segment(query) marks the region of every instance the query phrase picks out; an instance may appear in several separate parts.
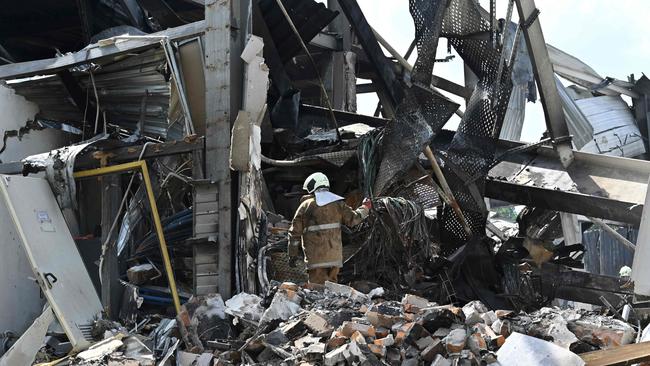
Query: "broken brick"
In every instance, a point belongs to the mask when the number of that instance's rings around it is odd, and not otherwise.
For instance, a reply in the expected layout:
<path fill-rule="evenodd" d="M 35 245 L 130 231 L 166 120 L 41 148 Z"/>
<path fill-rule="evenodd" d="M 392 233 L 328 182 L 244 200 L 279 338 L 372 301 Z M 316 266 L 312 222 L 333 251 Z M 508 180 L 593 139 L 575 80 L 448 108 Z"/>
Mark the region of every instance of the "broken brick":
<path fill-rule="evenodd" d="M 459 353 L 465 348 L 467 335 L 466 331 L 463 329 L 454 329 L 449 334 L 446 339 L 446 348 L 449 353 Z"/>
<path fill-rule="evenodd" d="M 372 344 L 368 344 L 368 348 L 369 348 L 371 352 L 379 357 L 384 358 L 386 355 L 386 347 L 382 345 Z"/>
<path fill-rule="evenodd" d="M 445 347 L 440 339 L 434 339 L 432 343 L 427 346 L 421 353 L 420 355 L 423 360 L 428 362 L 432 362 L 436 356 L 445 352 Z"/>
<path fill-rule="evenodd" d="M 306 327 L 313 333 L 319 336 L 329 336 L 333 330 L 333 329 L 329 324 L 327 320 L 322 316 L 314 312 L 310 312 L 303 322 Z"/>
<path fill-rule="evenodd" d="M 395 340 L 392 334 L 389 334 L 389 335 L 383 338 L 377 339 L 375 339 L 373 343 L 376 345 L 384 346 L 385 347 L 389 347 L 395 344 Z"/>
<path fill-rule="evenodd" d="M 356 331 L 351 335 L 350 339 L 358 344 L 365 344 L 367 343 L 364 336 L 358 331 Z"/>
<path fill-rule="evenodd" d="M 347 337 L 351 337 L 354 332 L 357 331 L 363 335 L 369 337 L 375 337 L 375 329 L 372 325 L 368 325 L 355 322 L 348 321 L 344 322 L 340 329 L 340 331 L 343 335 Z"/>

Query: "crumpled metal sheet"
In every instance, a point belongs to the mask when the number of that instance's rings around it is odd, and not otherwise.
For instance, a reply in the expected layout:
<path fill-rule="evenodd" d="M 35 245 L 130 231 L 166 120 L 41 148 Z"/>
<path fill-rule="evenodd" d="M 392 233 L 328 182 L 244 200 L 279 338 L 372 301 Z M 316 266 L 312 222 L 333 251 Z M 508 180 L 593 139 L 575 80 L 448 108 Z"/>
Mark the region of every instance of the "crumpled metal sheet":
<path fill-rule="evenodd" d="M 74 163 L 77 155 L 91 145 L 108 137 L 107 135 L 97 135 L 97 136 L 80 144 L 68 146 L 45 153 L 29 156 L 22 160 L 23 165 L 31 167 L 31 170 L 44 170 L 47 179 L 61 209 L 71 208 L 77 211 L 76 186 L 74 176 Z"/>
<path fill-rule="evenodd" d="M 450 36 L 449 41 L 479 80 L 467 106 L 465 113 L 450 145 L 443 170 L 450 186 L 471 228 L 474 235 L 484 235 L 487 216 L 487 211 L 483 200 L 484 182 L 495 154 L 497 140 L 501 130 L 512 90 L 512 70 L 510 65 L 504 65 L 502 72 L 499 76 L 499 62 L 502 52 L 501 47 L 493 47 L 490 39 L 462 36 L 491 31 L 490 22 L 482 16 L 483 10 L 475 0 L 452 0 L 443 21 L 443 33 L 448 34 L 459 35 L 455 38 Z M 469 238 L 451 207 L 445 206 L 443 210 L 441 228 L 441 237 L 445 242 L 453 244 L 445 256 L 466 242 Z M 506 56 L 510 53 L 506 42 Z"/>
<path fill-rule="evenodd" d="M 458 108 L 459 105 L 440 95 L 434 93 L 430 88 L 438 41 L 441 30 L 443 14 L 447 1 L 443 0 L 430 1 L 420 0 L 410 0 L 409 9 L 415 21 L 418 56 L 411 77 L 413 86 L 404 90 L 405 97 L 397 107 L 395 119 L 388 123 L 382 143 L 383 157 L 378 171 L 373 190 L 375 194 L 381 195 L 389 188 L 396 178 L 408 170 L 416 160 L 418 156 L 431 141 Z"/>

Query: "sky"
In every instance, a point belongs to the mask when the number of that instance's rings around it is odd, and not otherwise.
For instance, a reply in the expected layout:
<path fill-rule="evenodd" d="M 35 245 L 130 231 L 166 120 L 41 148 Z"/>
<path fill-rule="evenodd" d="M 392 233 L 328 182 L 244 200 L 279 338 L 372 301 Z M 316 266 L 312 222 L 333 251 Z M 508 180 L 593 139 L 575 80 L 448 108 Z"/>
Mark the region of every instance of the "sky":
<path fill-rule="evenodd" d="M 536 4 L 540 11 L 539 17 L 546 42 L 582 60 L 604 77 L 609 76 L 625 81 L 631 73 L 640 78 L 642 72 L 650 72 L 650 38 L 647 31 L 647 24 L 650 20 L 650 0 L 537 0 Z M 408 10 L 408 0 L 357 0 L 370 24 L 374 28 L 401 54 L 405 53 L 414 36 L 414 28 L 412 19 Z M 524 141 L 537 141 L 546 129 L 541 103 L 527 103 L 527 114 L 522 135 Z M 434 69 L 434 74 L 464 85 L 462 60 L 457 55 L 453 61 L 446 63 L 437 63 Z M 358 113 L 373 114 L 377 103 L 376 94 L 363 94 L 358 96 Z M 508 0 L 497 0 L 498 17 L 505 18 Z M 447 55 L 447 43 L 444 39 L 440 42 L 437 58 L 441 58 Z M 455 129 L 459 121 L 455 115 L 444 128 Z M 484 9 L 489 6 L 489 0 L 479 0 Z M 464 100 L 448 95 L 458 103 Z M 409 59 L 410 64 L 415 62 L 415 55 Z M 512 20 L 517 22 L 516 9 Z"/>

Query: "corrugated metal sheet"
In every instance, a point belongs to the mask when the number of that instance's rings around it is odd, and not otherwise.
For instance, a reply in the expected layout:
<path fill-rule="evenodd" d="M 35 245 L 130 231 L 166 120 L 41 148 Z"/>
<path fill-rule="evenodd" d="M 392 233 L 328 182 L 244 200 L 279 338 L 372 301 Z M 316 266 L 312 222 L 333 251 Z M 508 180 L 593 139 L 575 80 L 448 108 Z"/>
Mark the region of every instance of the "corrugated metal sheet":
<path fill-rule="evenodd" d="M 635 157 L 646 152 L 640 133 L 633 116 L 627 104 L 618 96 L 601 96 L 583 99 L 576 101 L 576 104 L 592 126 L 594 131 L 593 139 L 580 150 L 586 152 L 616 156 Z"/>
<path fill-rule="evenodd" d="M 513 85 L 513 87 L 500 135 L 501 139 L 516 141 L 520 141 L 525 115 L 525 110 L 528 91 L 528 84 L 516 84 L 518 85 Z"/>
<path fill-rule="evenodd" d="M 557 76 L 555 76 L 556 85 L 561 99 L 564 113 L 570 133 L 573 137 L 573 142 L 576 148 L 579 150 L 591 141 L 594 134 L 594 129 L 568 92 L 564 87 Z"/>
<path fill-rule="evenodd" d="M 591 273 L 614 276 L 618 276 L 620 268 L 626 265 L 631 267 L 633 261 L 634 251 L 623 245 L 614 238 L 610 234 L 599 229 L 594 228 L 583 233 L 583 244 L 586 249 L 584 260 L 586 270 Z M 635 244 L 639 232 L 635 229 L 619 228 L 616 231 Z"/>
<path fill-rule="evenodd" d="M 175 123 L 170 127 L 168 115 L 171 84 L 165 76 L 166 59 L 162 48 L 155 48 L 136 55 L 130 55 L 102 65 L 100 69 L 93 72 L 101 109 L 106 110 L 108 122 L 130 130 L 135 129 L 140 116 L 143 96 L 147 93 L 144 132 L 150 136 L 173 139 L 182 137 L 183 123 Z M 57 74 L 41 78 L 12 81 L 8 83 L 19 94 L 39 105 L 42 117 L 59 121 L 83 121 L 83 113 L 75 106 Z M 73 73 L 82 88 L 93 95 L 92 83 L 88 73 L 78 71 Z M 95 116 L 86 116 L 86 120 L 93 125 Z M 104 120 L 100 116 L 100 123 Z"/>

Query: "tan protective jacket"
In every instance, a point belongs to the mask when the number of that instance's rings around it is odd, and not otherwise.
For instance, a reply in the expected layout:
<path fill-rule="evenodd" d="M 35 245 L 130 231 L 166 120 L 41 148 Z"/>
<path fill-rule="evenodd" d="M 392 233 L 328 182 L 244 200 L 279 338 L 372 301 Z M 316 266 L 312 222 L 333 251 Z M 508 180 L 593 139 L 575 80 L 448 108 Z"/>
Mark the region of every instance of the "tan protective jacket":
<path fill-rule="evenodd" d="M 289 233 L 288 253 L 290 257 L 298 256 L 301 244 L 305 255 L 305 261 L 308 269 L 328 267 L 343 267 L 341 232 L 341 225 L 354 226 L 358 224 L 368 216 L 368 211 L 365 207 L 361 207 L 356 210 L 351 209 L 344 201 L 336 201 L 323 206 L 318 206 L 313 195 L 302 202 L 295 213 Z"/>

